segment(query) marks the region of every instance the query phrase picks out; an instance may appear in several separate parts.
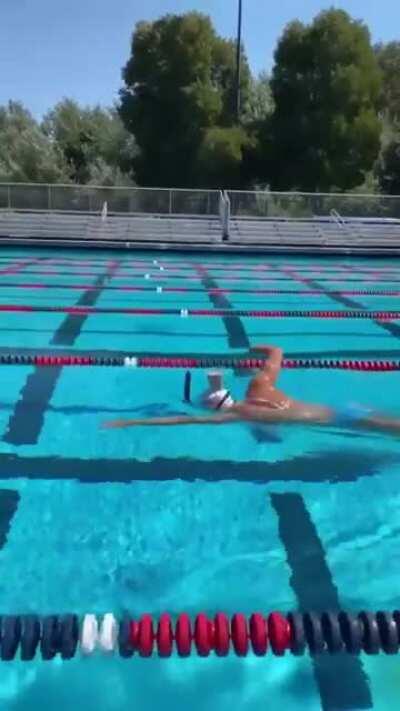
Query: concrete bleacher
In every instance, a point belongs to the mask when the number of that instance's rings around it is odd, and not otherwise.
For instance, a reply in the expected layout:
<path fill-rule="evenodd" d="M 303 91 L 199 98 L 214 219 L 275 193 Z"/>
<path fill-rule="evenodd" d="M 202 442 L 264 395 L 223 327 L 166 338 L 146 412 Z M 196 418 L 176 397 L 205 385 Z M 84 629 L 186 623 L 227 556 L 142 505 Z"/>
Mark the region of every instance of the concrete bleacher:
<path fill-rule="evenodd" d="M 336 213 L 327 217 L 309 218 L 281 218 L 229 217 L 227 231 L 223 228 L 220 216 L 135 214 L 127 213 L 107 214 L 104 220 L 99 213 L 4 210 L 0 211 L 0 244 L 10 244 L 40 246 L 51 246 L 172 249 L 224 251 L 279 252 L 278 251 L 374 254 L 382 253 L 390 255 L 400 255 L 400 220 L 343 218 Z"/>
<path fill-rule="evenodd" d="M 272 251 L 282 249 L 296 251 L 309 251 L 318 250 L 349 253 L 353 252 L 366 253 L 384 252 L 390 254 L 400 254 L 400 221 L 366 221 L 358 219 L 351 219 L 338 221 L 330 218 L 302 219 L 291 219 L 231 218 L 229 242 L 232 246 L 249 247 L 262 249 L 268 248 Z"/>
<path fill-rule="evenodd" d="M 97 214 L 42 212 L 22 212 L 0 211 L 0 243 L 27 244 L 42 246 L 48 245 L 116 247 L 155 246 L 159 248 L 190 243 L 193 246 L 220 244 L 222 237 L 219 217 L 143 215 L 110 215 L 104 220 Z"/>

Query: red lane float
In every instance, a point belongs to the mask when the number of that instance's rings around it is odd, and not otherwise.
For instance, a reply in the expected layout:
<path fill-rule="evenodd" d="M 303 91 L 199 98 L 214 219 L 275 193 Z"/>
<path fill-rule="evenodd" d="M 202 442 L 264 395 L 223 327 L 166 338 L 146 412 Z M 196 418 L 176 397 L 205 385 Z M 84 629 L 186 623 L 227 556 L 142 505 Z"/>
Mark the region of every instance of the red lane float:
<path fill-rule="evenodd" d="M 121 617 L 110 612 L 102 616 L 87 613 L 81 617 L 76 614 L 50 615 L 41 616 L 33 614 L 17 615 L 1 615 L 0 661 L 10 661 L 16 658 L 25 662 L 33 660 L 38 652 L 43 660 L 51 660 L 58 655 L 64 660 L 72 659 L 79 652 L 86 657 L 99 652 L 108 655 L 115 653 L 124 658 L 149 657 L 155 654 L 162 658 L 169 658 L 175 651 L 180 658 L 195 654 L 204 657 L 214 654 L 219 657 L 225 657 L 232 652 L 242 658 L 251 653 L 263 658 L 270 649 L 275 656 L 290 654 L 300 656 L 307 652 L 311 655 L 357 654 L 364 652 L 369 655 L 383 654 L 398 655 L 400 646 L 400 614 L 398 610 L 372 612 L 366 611 L 348 612 L 338 611 L 271 613 L 267 615 L 257 612 L 248 617 L 241 613 L 234 613 L 231 617 L 221 612 L 212 617 L 200 612 L 192 621 L 186 613 L 173 617 L 165 613 L 155 620 L 149 613 L 133 620 L 128 614 Z"/>
<path fill-rule="evenodd" d="M 138 620 L 129 620 L 128 635 L 123 634 L 122 645 L 120 636 L 120 651 L 123 656 L 130 656 L 136 652 L 143 657 L 150 657 L 156 650 L 159 657 L 170 657 L 175 648 L 180 657 L 187 657 L 194 652 L 201 657 L 207 657 L 214 651 L 218 657 L 226 657 L 232 650 L 237 656 L 244 657 L 251 652 L 258 656 L 266 656 L 269 646 L 275 656 L 283 656 L 286 651 L 291 651 L 293 635 L 290 620 L 279 612 L 272 612 L 266 618 L 260 613 L 254 613 L 248 619 L 243 613 L 235 613 L 231 618 L 223 613 L 218 613 L 212 619 L 200 612 L 193 622 L 186 613 L 179 615 L 174 623 L 169 613 L 162 614 L 157 623 L 147 613 Z M 304 636 L 304 648 L 306 643 Z"/>
<path fill-rule="evenodd" d="M 9 354 L 0 354 L 0 365 L 51 367 L 62 367 L 66 366 L 81 367 L 95 366 L 100 367 L 117 367 L 167 369 L 204 369 L 218 367 L 228 369 L 252 370 L 262 368 L 265 363 L 265 359 L 251 358 L 234 358 L 219 356 L 196 357 L 176 356 L 152 356 L 128 355 L 102 356 L 93 355 L 81 356 L 76 355 L 32 354 L 7 353 Z M 346 370 L 368 372 L 387 372 L 400 371 L 400 361 L 370 360 L 372 361 L 354 360 L 311 359 L 285 359 L 282 366 L 287 369 L 325 369 Z"/>

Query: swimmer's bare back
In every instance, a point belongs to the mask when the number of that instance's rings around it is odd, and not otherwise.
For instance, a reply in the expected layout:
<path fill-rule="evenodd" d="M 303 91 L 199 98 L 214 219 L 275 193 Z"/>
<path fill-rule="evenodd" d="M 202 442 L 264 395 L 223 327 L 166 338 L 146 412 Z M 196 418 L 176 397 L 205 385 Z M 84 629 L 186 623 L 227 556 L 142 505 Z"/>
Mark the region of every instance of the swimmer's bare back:
<path fill-rule="evenodd" d="M 238 410 L 247 421 L 268 422 L 312 422 L 316 424 L 324 424 L 330 422 L 333 417 L 333 411 L 328 408 L 294 400 L 275 387 L 282 368 L 283 352 L 279 347 L 264 345 L 255 346 L 252 350 L 263 353 L 267 358 L 263 366 L 251 381 L 247 390 L 245 401 L 237 403 Z"/>

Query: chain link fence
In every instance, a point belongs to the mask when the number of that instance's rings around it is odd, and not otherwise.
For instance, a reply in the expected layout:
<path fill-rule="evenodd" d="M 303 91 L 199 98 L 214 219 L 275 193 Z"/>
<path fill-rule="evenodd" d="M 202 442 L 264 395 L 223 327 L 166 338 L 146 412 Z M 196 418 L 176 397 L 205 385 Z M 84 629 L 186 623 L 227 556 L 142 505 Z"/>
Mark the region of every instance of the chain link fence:
<path fill-rule="evenodd" d="M 219 216 L 220 190 L 183 190 L 176 189 L 84 186 L 32 184 L 0 184 L 0 209 L 37 211 L 35 210 L 100 213 L 106 201 L 108 208 L 108 213 L 142 213 L 184 215 L 206 215 Z"/>
<path fill-rule="evenodd" d="M 221 192 L 217 190 L 198 190 L 126 187 L 110 187 L 11 183 L 0 185 L 0 209 L 36 211 L 54 211 L 100 213 L 104 204 L 107 203 L 108 214 L 115 213 L 177 215 L 221 216 Z M 319 217 L 329 217 L 333 210 L 343 217 L 374 218 L 393 218 L 400 219 L 400 196 L 366 195 L 358 194 L 281 192 L 253 191 L 229 191 L 222 193 L 227 199 L 227 207 L 232 217 L 244 217 L 296 219 Z"/>
<path fill-rule="evenodd" d="M 400 219 L 400 196 L 366 195 L 349 193 L 345 194 L 336 193 L 278 193 L 262 191 L 255 192 L 233 191 L 228 191 L 232 217 L 285 218 L 302 219 L 300 218 L 328 217 L 333 210 L 343 217 L 366 218 L 390 218 Z"/>

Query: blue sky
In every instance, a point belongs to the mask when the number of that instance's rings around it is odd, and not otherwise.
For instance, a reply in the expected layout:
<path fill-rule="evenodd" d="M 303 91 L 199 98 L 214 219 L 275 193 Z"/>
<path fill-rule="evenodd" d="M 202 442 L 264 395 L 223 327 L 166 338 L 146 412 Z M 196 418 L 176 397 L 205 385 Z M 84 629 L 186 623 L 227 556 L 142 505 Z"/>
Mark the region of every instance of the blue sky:
<path fill-rule="evenodd" d="M 0 105 L 11 99 L 20 100 L 38 117 L 63 97 L 71 97 L 84 104 L 110 105 L 116 100 L 121 82 L 121 68 L 128 58 L 131 34 L 136 21 L 143 19 L 152 20 L 168 12 L 179 13 L 194 9 L 210 14 L 219 32 L 226 36 L 233 36 L 236 31 L 237 0 L 0 0 Z M 365 20 L 371 30 L 373 41 L 387 41 L 400 38 L 399 11 L 398 0 L 344 0 L 340 2 L 315 0 L 243 0 L 244 9 L 243 28 L 245 46 L 254 72 L 271 68 L 275 45 L 286 23 L 295 18 L 308 22 L 321 9 L 333 6 L 344 8 L 354 17 Z"/>

